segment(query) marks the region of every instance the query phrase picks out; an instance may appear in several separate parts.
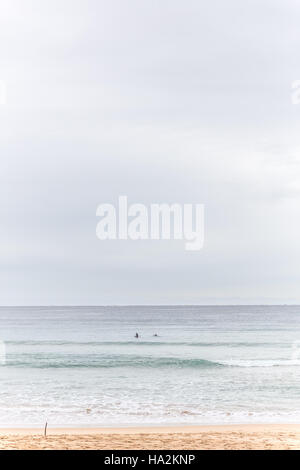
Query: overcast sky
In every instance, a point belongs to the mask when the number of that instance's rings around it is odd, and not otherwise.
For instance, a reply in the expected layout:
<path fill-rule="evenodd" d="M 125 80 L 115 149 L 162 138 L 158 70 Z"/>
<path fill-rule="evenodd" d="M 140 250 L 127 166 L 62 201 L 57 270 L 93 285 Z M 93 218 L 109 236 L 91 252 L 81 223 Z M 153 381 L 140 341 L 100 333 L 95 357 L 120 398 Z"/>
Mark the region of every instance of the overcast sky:
<path fill-rule="evenodd" d="M 291 105 L 291 83 L 300 78 L 300 5 L 298 0 L 108 0 L 0 0 L 0 77 L 7 85 L 7 102 L 0 109 L 0 305 L 130 304 L 300 303 L 300 106 Z M 186 252 L 181 241 L 99 241 L 96 237 L 96 209 L 101 202 L 117 203 L 119 195 L 127 195 L 131 203 L 205 203 L 205 246 L 201 252 Z"/>

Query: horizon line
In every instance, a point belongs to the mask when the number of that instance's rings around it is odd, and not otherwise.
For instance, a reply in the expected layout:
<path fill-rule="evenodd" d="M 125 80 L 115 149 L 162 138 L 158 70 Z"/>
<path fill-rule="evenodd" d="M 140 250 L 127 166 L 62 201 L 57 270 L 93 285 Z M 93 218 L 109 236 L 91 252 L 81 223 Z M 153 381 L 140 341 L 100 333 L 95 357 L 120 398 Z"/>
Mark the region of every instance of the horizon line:
<path fill-rule="evenodd" d="M 300 303 L 268 303 L 264 304 L 256 303 L 239 303 L 227 304 L 222 304 L 101 304 L 47 304 L 36 304 L 32 305 L 28 304 L 22 305 L 0 305 L 0 308 L 23 308 L 21 307 L 30 308 L 55 308 L 59 307 L 68 308 L 87 308 L 110 307 L 240 307 L 244 306 L 259 307 L 267 307 L 276 306 L 280 307 L 291 306 L 299 306 L 300 308 Z"/>

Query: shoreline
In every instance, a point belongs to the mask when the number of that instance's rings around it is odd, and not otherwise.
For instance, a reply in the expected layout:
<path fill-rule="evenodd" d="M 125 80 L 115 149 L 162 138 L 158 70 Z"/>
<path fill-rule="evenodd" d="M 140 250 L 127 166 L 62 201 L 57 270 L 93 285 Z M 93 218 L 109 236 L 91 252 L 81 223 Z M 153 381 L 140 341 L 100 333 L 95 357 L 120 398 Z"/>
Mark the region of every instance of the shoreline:
<path fill-rule="evenodd" d="M 300 450 L 300 424 L 236 424 L 226 425 L 180 426 L 133 427 L 97 428 L 48 428 L 46 438 L 43 428 L 0 428 L 0 450 L 105 450 L 109 451 L 126 450 L 282 450 Z"/>
<path fill-rule="evenodd" d="M 77 426 L 68 427 L 66 426 L 51 427 L 48 423 L 47 432 L 47 436 L 54 435 L 89 435 L 118 434 L 122 435 L 133 434 L 168 434 L 172 433 L 179 434 L 194 434 L 212 432 L 246 432 L 275 431 L 280 431 L 284 430 L 289 431 L 300 432 L 300 424 L 290 423 L 247 423 L 243 424 L 234 424 L 190 425 L 151 425 L 117 426 L 107 427 L 108 426 L 99 427 L 86 425 L 81 427 Z M 0 436 L 7 435 L 44 435 L 44 426 L 38 427 L 0 427 Z"/>

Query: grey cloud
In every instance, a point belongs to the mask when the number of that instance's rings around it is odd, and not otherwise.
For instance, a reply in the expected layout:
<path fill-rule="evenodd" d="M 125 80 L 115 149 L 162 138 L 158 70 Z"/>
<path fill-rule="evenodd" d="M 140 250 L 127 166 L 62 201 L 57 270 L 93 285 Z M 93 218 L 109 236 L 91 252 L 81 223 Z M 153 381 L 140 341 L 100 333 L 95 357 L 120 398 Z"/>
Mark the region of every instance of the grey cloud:
<path fill-rule="evenodd" d="M 208 2 L 174 0 L 161 2 L 78 0 L 2 0 L 4 14 L 0 22 L 0 78 L 8 83 L 8 104 L 0 109 L 0 206 L 1 304 L 86 304 L 155 303 L 298 302 L 299 229 L 299 168 L 298 161 L 300 108 L 290 103 L 291 82 L 298 78 L 297 54 L 300 38 L 297 20 L 300 10 L 296 1 Z M 130 202 L 198 202 L 206 205 L 206 239 L 204 251 L 187 255 L 180 243 L 150 242 L 139 243 L 101 242 L 95 237 L 97 205 L 103 202 L 116 202 L 119 194 L 127 194 Z"/>

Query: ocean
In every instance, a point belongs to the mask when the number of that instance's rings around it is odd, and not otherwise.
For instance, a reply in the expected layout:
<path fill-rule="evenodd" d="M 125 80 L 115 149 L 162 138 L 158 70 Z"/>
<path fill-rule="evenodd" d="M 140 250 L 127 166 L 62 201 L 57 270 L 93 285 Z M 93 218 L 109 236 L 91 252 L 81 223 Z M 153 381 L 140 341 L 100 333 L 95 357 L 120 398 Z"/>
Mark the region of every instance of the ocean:
<path fill-rule="evenodd" d="M 12 427 L 43 426 L 46 421 L 52 426 L 116 426 L 139 425 L 260 423 L 300 423 L 300 306 L 129 306 L 122 307 L 0 307 L 0 333 L 2 357 L 0 365 L 0 427 Z M 134 338 L 137 331 L 139 338 Z"/>

